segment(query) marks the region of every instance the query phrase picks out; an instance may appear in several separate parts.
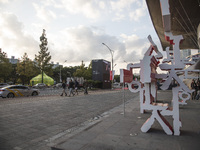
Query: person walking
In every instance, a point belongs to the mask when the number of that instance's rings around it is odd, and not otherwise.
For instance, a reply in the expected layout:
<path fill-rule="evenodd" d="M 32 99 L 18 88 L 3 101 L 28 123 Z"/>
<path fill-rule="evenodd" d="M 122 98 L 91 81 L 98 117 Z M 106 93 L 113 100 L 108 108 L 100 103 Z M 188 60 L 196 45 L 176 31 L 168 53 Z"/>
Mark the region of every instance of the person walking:
<path fill-rule="evenodd" d="M 67 95 L 67 94 L 65 90 L 66 90 L 66 85 L 65 81 L 63 81 L 62 86 L 63 90 L 61 95 L 59 96 L 63 96 L 65 94 L 66 97 Z"/>
<path fill-rule="evenodd" d="M 197 84 L 197 89 L 196 100 L 199 100 L 200 96 L 200 82 L 199 77 L 196 84 Z"/>
<path fill-rule="evenodd" d="M 72 80 L 73 79 L 70 79 L 69 86 L 69 97 L 70 97 L 72 93 L 73 97 L 75 94 L 73 93 L 74 83 Z"/>
<path fill-rule="evenodd" d="M 75 94 L 76 92 L 78 96 L 78 91 L 79 83 L 76 79 L 75 81 Z"/>
<path fill-rule="evenodd" d="M 191 99 L 194 100 L 195 100 L 197 92 L 197 85 L 194 79 L 193 78 L 191 85 L 191 89 L 196 91 L 192 92 Z"/>
<path fill-rule="evenodd" d="M 88 84 L 87 80 L 85 80 L 83 85 L 84 87 L 84 94 L 88 94 L 87 87 L 88 89 Z"/>

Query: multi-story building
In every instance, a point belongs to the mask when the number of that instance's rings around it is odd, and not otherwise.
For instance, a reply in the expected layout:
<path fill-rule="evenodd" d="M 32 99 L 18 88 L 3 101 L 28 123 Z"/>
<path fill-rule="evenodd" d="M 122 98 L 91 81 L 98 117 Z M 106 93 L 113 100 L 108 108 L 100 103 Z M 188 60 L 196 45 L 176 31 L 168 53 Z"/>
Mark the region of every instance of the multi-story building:
<path fill-rule="evenodd" d="M 111 67 L 111 63 L 108 61 L 101 59 L 97 59 L 99 60 L 92 60 L 92 79 L 97 81 L 101 81 L 102 83 L 102 88 L 107 89 L 107 88 L 111 88 L 110 73 L 111 68 L 109 67 Z"/>
<path fill-rule="evenodd" d="M 55 65 L 53 61 L 52 60 L 51 64 L 54 66 L 52 68 L 54 69 L 60 66 L 62 67 L 63 66 L 59 64 L 59 63 L 58 61 Z"/>
<path fill-rule="evenodd" d="M 13 57 L 9 58 L 9 62 L 12 64 L 17 64 L 19 61 L 19 59 L 15 59 L 15 56 L 11 56 Z"/>

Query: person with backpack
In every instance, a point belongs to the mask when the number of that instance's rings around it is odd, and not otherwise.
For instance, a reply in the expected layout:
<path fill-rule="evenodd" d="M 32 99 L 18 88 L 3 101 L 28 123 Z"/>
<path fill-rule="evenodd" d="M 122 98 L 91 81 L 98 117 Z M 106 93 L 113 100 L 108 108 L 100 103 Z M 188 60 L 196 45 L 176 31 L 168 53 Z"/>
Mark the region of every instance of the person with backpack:
<path fill-rule="evenodd" d="M 65 94 L 66 97 L 67 95 L 66 89 L 66 85 L 65 81 L 63 81 L 62 86 L 63 90 L 61 95 L 59 96 L 63 96 Z"/>
<path fill-rule="evenodd" d="M 88 85 L 88 83 L 86 79 L 83 84 L 84 88 L 84 93 L 85 95 L 88 94 L 88 89 L 87 91 Z"/>
<path fill-rule="evenodd" d="M 196 88 L 198 88 L 196 83 L 194 79 L 193 78 L 191 85 L 191 89 L 196 91 L 192 92 L 191 97 L 192 100 L 195 100 L 196 98 L 197 93 L 198 89 Z"/>
<path fill-rule="evenodd" d="M 196 100 L 199 100 L 200 96 L 200 82 L 199 77 L 196 84 L 197 84 L 197 91 L 196 96 Z"/>
<path fill-rule="evenodd" d="M 75 94 L 73 93 L 74 83 L 72 80 L 73 79 L 70 79 L 69 86 L 69 97 L 70 97 L 72 93 L 73 97 Z"/>
<path fill-rule="evenodd" d="M 78 91 L 79 83 L 76 79 L 75 81 L 75 94 L 76 92 L 78 96 Z"/>

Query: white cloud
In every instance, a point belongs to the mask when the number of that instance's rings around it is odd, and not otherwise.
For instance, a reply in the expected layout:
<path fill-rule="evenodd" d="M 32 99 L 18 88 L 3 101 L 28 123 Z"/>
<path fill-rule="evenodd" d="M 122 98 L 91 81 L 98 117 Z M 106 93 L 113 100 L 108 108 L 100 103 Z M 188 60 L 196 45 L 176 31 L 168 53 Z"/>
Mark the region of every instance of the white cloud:
<path fill-rule="evenodd" d="M 10 0 L 1 0 L 0 3 L 9 3 Z"/>
<path fill-rule="evenodd" d="M 40 6 L 39 4 L 33 3 L 34 9 L 35 7 L 37 17 L 48 23 L 53 19 L 56 19 L 57 16 L 56 15 L 52 10 L 48 9 L 48 7 Z"/>
<path fill-rule="evenodd" d="M 52 49 L 56 49 L 56 51 L 52 51 L 53 57 L 53 59 L 58 60 L 58 58 L 63 60 L 67 59 L 71 61 L 68 61 L 73 63 L 79 61 L 80 63 L 83 59 L 85 62 L 89 62 L 93 59 L 102 59 L 102 58 L 106 59 L 110 57 L 109 53 L 102 44 L 102 43 L 106 41 L 109 43 L 120 43 L 117 39 L 116 37 L 113 37 L 103 34 L 102 29 L 100 29 L 92 27 L 78 26 L 80 27 L 67 28 L 63 31 L 59 32 L 56 37 L 52 36 L 48 39 L 52 38 L 52 41 L 56 41 L 55 42 L 53 46 L 50 50 Z"/>
<path fill-rule="evenodd" d="M 130 9 L 131 4 L 135 2 L 137 2 L 137 0 L 119 0 L 117 1 L 115 0 L 110 2 L 111 6 L 111 7 L 113 10 L 122 11 L 125 9 L 128 9 L 126 8 Z"/>
<path fill-rule="evenodd" d="M 138 4 L 138 8 L 137 9 L 130 12 L 129 15 L 130 19 L 135 21 L 139 21 L 140 18 L 146 15 L 146 11 L 147 9 L 146 4 L 144 0 L 141 1 L 143 2 L 139 3 Z"/>
<path fill-rule="evenodd" d="M 121 13 L 118 13 L 118 11 L 115 15 L 115 17 L 111 20 L 114 21 L 120 21 L 124 19 L 125 19 L 125 15 Z"/>
<path fill-rule="evenodd" d="M 150 45 L 147 39 L 146 38 L 142 39 L 140 38 L 136 35 L 132 35 L 128 36 L 129 35 L 122 34 L 121 37 L 123 38 L 126 49 L 127 54 L 125 58 L 125 61 L 130 62 L 139 62 L 140 59 L 142 59 L 144 52 L 148 49 Z"/>
<path fill-rule="evenodd" d="M 145 12 L 146 7 L 145 0 L 121 0 L 115 1 L 115 0 L 110 2 L 111 8 L 113 11 L 115 15 L 113 19 L 111 20 L 115 21 L 119 21 L 125 19 L 125 15 L 128 17 L 126 18 L 130 18 L 130 20 L 138 21 L 140 18 L 146 15 L 146 10 Z"/>
<path fill-rule="evenodd" d="M 105 3 L 103 1 L 99 1 L 99 6 L 101 9 L 105 9 Z"/>
<path fill-rule="evenodd" d="M 99 9 L 101 9 L 105 7 L 104 3 L 103 1 L 93 0 L 61 0 L 62 6 L 69 12 L 73 14 L 81 14 L 88 18 L 94 19 L 98 18 L 101 15 Z"/>
<path fill-rule="evenodd" d="M 33 59 L 35 53 L 38 48 L 38 42 L 34 40 L 31 36 L 24 33 L 23 28 L 23 24 L 17 20 L 19 19 L 13 14 L 7 13 L 4 13 L 0 14 L 1 21 L 0 22 L 0 41 L 1 47 L 3 51 L 8 52 L 9 50 L 9 57 L 14 54 L 15 54 L 16 57 L 21 58 L 19 57 L 23 56 L 24 52 L 26 52 L 32 56 Z M 17 53 L 17 56 L 16 55 Z"/>
<path fill-rule="evenodd" d="M 119 72 L 119 68 L 125 68 L 127 64 L 124 64 L 124 61 L 133 63 L 138 62 L 143 56 L 144 52 L 148 49 L 150 45 L 147 38 L 142 39 L 136 35 L 130 35 L 130 36 L 123 34 L 121 36 L 123 42 L 118 39 L 117 37 L 108 35 L 101 29 L 96 28 L 92 27 L 80 26 L 79 27 L 67 28 L 64 30 L 59 32 L 56 37 L 52 35 L 48 37 L 49 45 L 49 49 L 52 55 L 52 59 L 56 62 L 64 62 L 65 60 L 69 60 L 64 65 L 70 65 L 75 64 L 80 65 L 82 60 L 86 63 L 89 64 L 90 61 L 94 59 L 103 59 L 111 61 L 111 55 L 109 49 L 101 43 L 104 43 L 109 46 L 110 49 L 114 50 L 114 64 L 118 65 L 114 68 Z M 47 38 L 48 36 L 48 30 L 47 32 Z M 52 40 L 55 43 L 51 43 Z"/>

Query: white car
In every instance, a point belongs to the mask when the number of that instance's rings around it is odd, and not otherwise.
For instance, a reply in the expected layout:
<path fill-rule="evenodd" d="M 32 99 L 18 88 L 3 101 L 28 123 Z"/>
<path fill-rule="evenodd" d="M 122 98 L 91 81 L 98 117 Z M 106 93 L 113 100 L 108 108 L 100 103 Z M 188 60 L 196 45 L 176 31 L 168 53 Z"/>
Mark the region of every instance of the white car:
<path fill-rule="evenodd" d="M 39 91 L 38 89 L 30 88 L 26 86 L 20 85 L 9 85 L 11 86 L 7 86 L 0 89 L 0 97 L 4 98 L 8 97 L 6 98 L 11 98 L 25 96 L 35 96 L 39 95 Z"/>
<path fill-rule="evenodd" d="M 33 88 L 42 89 L 46 88 L 48 86 L 46 84 L 42 83 L 37 83 L 37 84 L 33 86 Z"/>
<path fill-rule="evenodd" d="M 62 83 L 57 83 L 56 86 L 57 88 L 61 88 L 62 87 Z"/>

